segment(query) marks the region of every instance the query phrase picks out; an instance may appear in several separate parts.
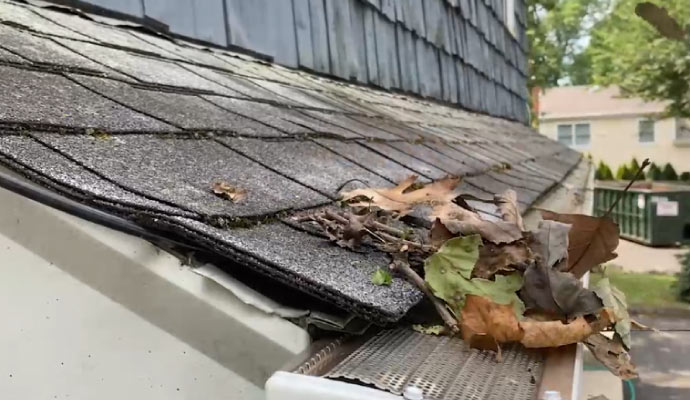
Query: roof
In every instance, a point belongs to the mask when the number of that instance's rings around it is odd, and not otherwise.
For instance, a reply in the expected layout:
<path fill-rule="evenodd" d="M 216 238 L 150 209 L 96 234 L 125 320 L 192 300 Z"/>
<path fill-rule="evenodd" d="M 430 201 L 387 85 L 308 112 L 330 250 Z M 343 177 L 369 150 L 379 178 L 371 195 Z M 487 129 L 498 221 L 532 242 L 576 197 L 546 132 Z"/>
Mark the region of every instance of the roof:
<path fill-rule="evenodd" d="M 308 227 L 290 218 L 296 212 L 334 204 L 340 189 L 362 185 L 389 186 L 413 173 L 428 181 L 450 175 L 463 176 L 462 191 L 484 198 L 510 187 L 517 190 L 522 211 L 567 175 L 581 155 L 518 123 L 472 113 L 425 100 L 338 82 L 269 64 L 223 50 L 210 49 L 142 31 L 140 27 L 82 13 L 76 15 L 62 8 L 30 6 L 0 1 L 0 163 L 46 187 L 88 205 L 128 218 L 144 227 L 172 235 L 229 261 L 225 269 L 249 269 L 381 325 L 398 320 L 423 297 L 417 289 L 397 277 L 389 287 L 374 286 L 369 280 L 373 271 L 389 262 L 388 256 L 373 250 L 354 252 L 334 246 Z M 238 204 L 215 196 L 209 188 L 214 181 L 224 181 L 248 190 L 247 198 Z M 480 203 L 476 205 L 489 213 L 496 212 Z"/>
<path fill-rule="evenodd" d="M 647 101 L 634 97 L 622 97 L 620 88 L 616 86 L 603 87 L 591 86 L 566 86 L 550 88 L 545 90 L 540 100 L 540 109 L 539 116 L 541 120 L 612 116 L 625 115 L 646 115 L 663 113 L 668 103 L 657 101 Z"/>

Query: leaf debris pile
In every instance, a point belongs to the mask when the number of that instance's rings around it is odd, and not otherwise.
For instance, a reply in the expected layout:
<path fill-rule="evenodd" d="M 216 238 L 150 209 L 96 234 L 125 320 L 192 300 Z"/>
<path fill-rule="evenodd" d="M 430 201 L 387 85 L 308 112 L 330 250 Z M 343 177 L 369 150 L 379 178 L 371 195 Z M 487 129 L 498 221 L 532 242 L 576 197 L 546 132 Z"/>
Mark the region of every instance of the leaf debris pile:
<path fill-rule="evenodd" d="M 342 193 L 342 209 L 331 208 L 303 215 L 300 219 L 316 223 L 322 232 L 337 245 L 356 251 L 366 247 L 374 247 L 391 255 L 390 272 L 404 277 L 423 291 L 434 306 L 443 325 L 417 325 L 413 328 L 424 333 L 458 335 L 473 347 L 496 350 L 499 360 L 501 343 L 518 342 L 529 348 L 556 347 L 581 342 L 612 372 L 623 379 L 636 377 L 635 369 L 628 356 L 631 323 L 623 294 L 603 278 L 593 289 L 584 288 L 580 278 L 595 266 L 615 258 L 619 237 L 618 227 L 608 216 L 598 217 L 542 211 L 542 220 L 536 230 L 526 231 L 520 214 L 515 191 L 509 190 L 483 201 L 494 204 L 502 218 L 491 219 L 483 216 L 468 205 L 466 199 L 481 200 L 457 192 L 460 178 L 447 178 L 425 185 L 418 184 L 414 175 L 392 188 L 364 188 Z M 392 281 L 389 272 L 379 268 L 371 279 L 374 284 L 387 285 Z M 613 331 L 612 339 L 600 333 L 604 331 Z"/>

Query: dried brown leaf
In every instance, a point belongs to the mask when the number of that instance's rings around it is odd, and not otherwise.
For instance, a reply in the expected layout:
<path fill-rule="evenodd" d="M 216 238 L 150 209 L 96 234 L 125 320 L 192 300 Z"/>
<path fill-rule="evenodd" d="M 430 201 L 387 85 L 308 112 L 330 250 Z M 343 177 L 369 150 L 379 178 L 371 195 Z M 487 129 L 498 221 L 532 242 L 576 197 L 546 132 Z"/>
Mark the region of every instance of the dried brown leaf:
<path fill-rule="evenodd" d="M 505 222 L 514 223 L 522 232 L 524 230 L 523 220 L 517 203 L 517 194 L 513 189 L 508 189 L 500 194 L 495 195 L 494 198 L 502 217 Z"/>
<path fill-rule="evenodd" d="M 238 203 L 245 199 L 247 194 L 247 190 L 243 188 L 232 185 L 226 182 L 221 181 L 217 181 L 212 183 L 211 188 L 212 192 L 218 196 L 224 198 L 233 202 L 234 203 Z"/>
<path fill-rule="evenodd" d="M 434 207 L 431 217 L 434 219 L 438 218 L 448 230 L 457 235 L 464 235 L 479 234 L 483 239 L 497 244 L 513 242 L 522 238 L 522 231 L 515 224 L 502 221 L 490 221 L 482 219 L 477 213 L 467 210 L 452 203 L 449 203 Z"/>
<path fill-rule="evenodd" d="M 353 207 L 365 207 L 374 206 L 384 210 L 398 213 L 400 215 L 404 215 L 410 212 L 415 205 L 425 204 L 434 206 L 451 202 L 456 195 L 453 192 L 460 182 L 460 179 L 456 177 L 451 177 L 436 181 L 419 188 L 413 187 L 416 181 L 417 176 L 412 175 L 392 188 L 362 188 L 342 193 L 342 200 L 347 201 L 354 201 L 350 205 Z"/>
<path fill-rule="evenodd" d="M 456 236 L 446 228 L 441 222 L 438 218 L 435 219 L 429 232 L 429 240 L 432 246 L 439 248 L 448 240 Z"/>
<path fill-rule="evenodd" d="M 568 237 L 569 242 L 568 251 L 568 262 L 566 270 L 579 278 L 592 268 L 613 259 L 618 255 L 613 251 L 617 248 L 619 241 L 619 230 L 617 224 L 608 217 L 595 217 L 577 214 L 561 214 L 541 209 L 543 219 L 556 221 L 571 225 Z"/>
<path fill-rule="evenodd" d="M 520 322 L 520 327 L 525 333 L 520 341 L 525 347 L 534 348 L 557 347 L 579 342 L 591 335 L 593 332 L 590 326 L 583 317 L 579 317 L 569 323 L 565 324 L 560 321 L 535 321 L 526 319 Z"/>
<path fill-rule="evenodd" d="M 597 359 L 615 375 L 623 379 L 632 379 L 637 378 L 636 366 L 632 363 L 630 355 L 628 354 L 618 336 L 614 336 L 612 340 L 604 335 L 600 334 L 594 334 L 586 338 L 583 342 Z"/>
<path fill-rule="evenodd" d="M 543 220 L 539 222 L 538 229 L 529 233 L 529 239 L 530 247 L 536 256 L 548 267 L 554 267 L 557 262 L 567 260 L 568 254 L 568 237 L 571 226 L 567 224 L 556 221 L 548 220 Z"/>
<path fill-rule="evenodd" d="M 520 240 L 515 242 L 506 244 L 495 244 L 491 242 L 486 242 L 480 247 L 479 258 L 473 269 L 472 276 L 481 278 L 490 279 L 497 273 L 509 273 L 517 270 L 524 271 L 534 260 L 534 256 L 524 240 Z"/>
<path fill-rule="evenodd" d="M 463 338 L 467 343 L 476 347 L 481 346 L 486 349 L 493 349 L 495 343 L 502 343 L 520 341 L 523 335 L 521 328 L 515 315 L 514 307 L 509 304 L 498 304 L 485 297 L 474 295 L 466 295 L 465 304 L 461 312 L 461 329 Z"/>
<path fill-rule="evenodd" d="M 557 271 L 540 262 L 531 266 L 525 271 L 523 285 L 519 295 L 528 308 L 539 310 L 566 317 L 575 317 L 597 313 L 603 306 L 602 302 L 594 292 L 582 286 L 582 282 L 570 273 Z"/>

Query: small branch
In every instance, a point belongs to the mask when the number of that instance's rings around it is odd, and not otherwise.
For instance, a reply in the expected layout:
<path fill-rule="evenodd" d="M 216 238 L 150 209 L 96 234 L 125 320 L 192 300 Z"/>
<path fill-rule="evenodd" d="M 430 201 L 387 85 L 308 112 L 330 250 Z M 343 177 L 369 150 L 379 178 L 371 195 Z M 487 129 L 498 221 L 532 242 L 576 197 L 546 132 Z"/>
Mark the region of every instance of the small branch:
<path fill-rule="evenodd" d="M 643 162 L 639 168 L 635 176 L 633 177 L 625 188 L 618 196 L 614 202 L 609 208 L 603 217 L 607 217 L 613 210 L 615 208 L 622 197 L 629 189 L 633 184 L 633 183 L 639 179 L 643 171 L 651 163 L 647 157 Z"/>
<path fill-rule="evenodd" d="M 430 252 L 434 249 L 430 246 L 426 245 L 416 242 L 397 238 L 384 232 L 377 232 L 380 236 L 389 242 L 395 243 L 399 243 L 405 245 L 406 245 L 410 248 L 416 249 L 425 252 Z"/>
<path fill-rule="evenodd" d="M 338 222 L 342 224 L 349 224 L 350 221 L 346 218 L 342 216 L 337 213 L 330 210 L 325 210 L 325 216 L 329 218 Z"/>
<path fill-rule="evenodd" d="M 448 310 L 443 302 L 435 296 L 434 296 L 426 282 L 411 268 L 407 262 L 396 260 L 392 263 L 392 268 L 404 275 L 407 279 L 421 290 L 430 300 L 443 320 L 446 326 L 450 329 L 453 334 L 458 334 L 460 331 L 458 323 Z"/>
<path fill-rule="evenodd" d="M 402 238 L 405 236 L 404 232 L 396 228 L 387 225 L 377 221 L 371 221 L 371 223 L 367 223 L 367 225 L 369 225 L 376 230 L 385 232 L 393 235 L 399 237 L 397 238 Z"/>

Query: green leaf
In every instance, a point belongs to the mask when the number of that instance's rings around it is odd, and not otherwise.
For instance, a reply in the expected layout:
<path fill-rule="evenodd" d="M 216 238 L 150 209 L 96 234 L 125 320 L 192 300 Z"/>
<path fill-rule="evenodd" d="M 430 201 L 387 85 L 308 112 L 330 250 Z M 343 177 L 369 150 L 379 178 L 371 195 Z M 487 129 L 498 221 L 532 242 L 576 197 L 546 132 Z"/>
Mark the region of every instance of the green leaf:
<path fill-rule="evenodd" d="M 466 296 L 470 294 L 486 297 L 499 304 L 512 304 L 515 310 L 516 315 L 520 320 L 524 311 L 524 305 L 516 293 L 523 284 L 521 273 L 515 273 L 507 275 L 495 275 L 495 281 L 479 278 L 470 279 L 473 268 L 478 259 L 481 238 L 478 234 L 469 236 L 457 237 L 449 240 L 433 255 L 425 260 L 425 279 L 431 288 L 434 295 L 444 300 L 458 318 L 464 305 Z"/>
<path fill-rule="evenodd" d="M 376 285 L 383 286 L 381 285 L 389 286 L 392 282 L 392 277 L 390 273 L 387 269 L 379 268 L 373 274 L 371 278 L 372 283 Z"/>
<path fill-rule="evenodd" d="M 631 320 L 627 308 L 627 302 L 624 293 L 615 287 L 611 285 L 609 279 L 604 277 L 592 288 L 595 293 L 602 301 L 605 307 L 611 309 L 616 319 L 615 330 L 622 340 L 623 344 L 629 349 L 631 344 Z"/>
<path fill-rule="evenodd" d="M 424 334 L 435 335 L 440 336 L 438 335 L 443 335 L 446 331 L 446 327 L 442 325 L 431 325 L 413 324 L 412 329 L 416 331 Z"/>

